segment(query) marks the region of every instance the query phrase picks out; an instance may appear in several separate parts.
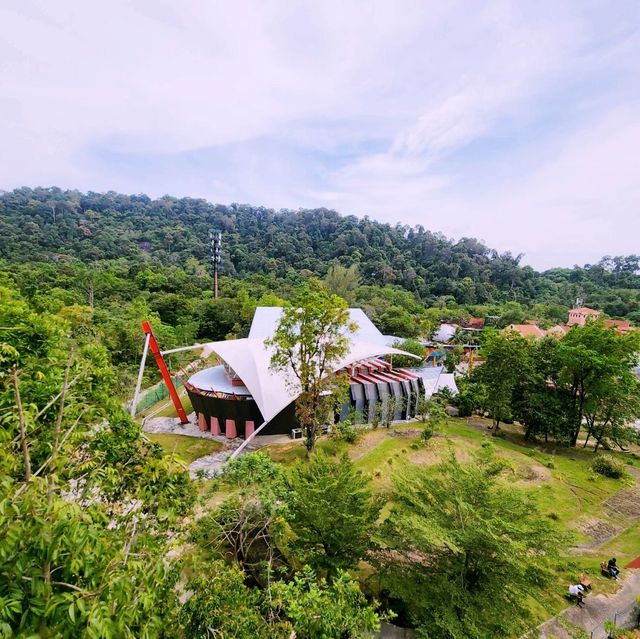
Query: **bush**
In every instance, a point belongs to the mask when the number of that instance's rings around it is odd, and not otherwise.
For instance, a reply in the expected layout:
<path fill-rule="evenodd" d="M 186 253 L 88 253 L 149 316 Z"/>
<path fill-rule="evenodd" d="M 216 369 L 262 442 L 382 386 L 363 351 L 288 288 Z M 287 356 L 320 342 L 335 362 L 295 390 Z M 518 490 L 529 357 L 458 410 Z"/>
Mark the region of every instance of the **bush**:
<path fill-rule="evenodd" d="M 420 435 L 422 441 L 425 442 L 429 441 L 433 436 L 434 432 L 434 428 L 428 425 L 427 425 Z"/>
<path fill-rule="evenodd" d="M 332 436 L 339 441 L 344 441 L 351 444 L 356 442 L 359 436 L 359 433 L 350 420 L 347 419 L 334 425 L 332 432 Z"/>
<path fill-rule="evenodd" d="M 609 478 L 618 479 L 622 478 L 626 473 L 623 464 L 609 455 L 598 455 L 591 464 L 591 468 L 594 472 Z"/>
<path fill-rule="evenodd" d="M 261 452 L 255 452 L 240 456 L 227 462 L 223 469 L 223 479 L 226 483 L 241 486 L 251 485 L 255 483 L 266 484 L 270 482 L 283 480 L 283 473 L 281 467 L 275 462 L 271 458 L 267 453 Z"/>

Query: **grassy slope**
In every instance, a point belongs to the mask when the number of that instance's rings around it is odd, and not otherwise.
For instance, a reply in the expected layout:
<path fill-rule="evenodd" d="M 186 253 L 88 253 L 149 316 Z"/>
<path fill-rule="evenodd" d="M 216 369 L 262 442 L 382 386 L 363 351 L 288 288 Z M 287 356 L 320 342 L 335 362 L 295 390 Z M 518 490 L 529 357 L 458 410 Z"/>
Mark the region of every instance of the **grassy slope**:
<path fill-rule="evenodd" d="M 504 438 L 491 438 L 498 455 L 508 460 L 510 468 L 507 480 L 532 493 L 542 513 L 551 517 L 570 533 L 571 543 L 577 545 L 589 539 L 579 529 L 594 519 L 614 523 L 602 502 L 626 485 L 623 481 L 608 479 L 592 473 L 589 467 L 594 456 L 591 450 L 561 448 L 554 445 L 528 444 L 515 427 L 511 427 Z M 319 442 L 319 448 L 330 455 L 348 454 L 354 462 L 370 479 L 377 492 L 385 493 L 391 486 L 393 471 L 409 463 L 427 466 L 438 463 L 451 444 L 460 460 L 468 459 L 489 436 L 480 429 L 469 425 L 466 420 L 452 418 L 437 436 L 427 445 L 416 449 L 411 445 L 419 440 L 417 433 L 394 437 L 394 428 L 365 431 L 359 441 L 353 445 L 325 438 Z M 565 607 L 564 592 L 569 581 L 575 581 L 582 571 L 590 573 L 596 592 L 613 592 L 616 583 L 599 576 L 599 562 L 615 554 L 622 566 L 640 553 L 640 524 L 636 523 L 595 551 L 570 551 L 560 563 L 556 578 L 545 592 L 527 596 L 534 624 L 540 623 Z M 301 441 L 281 445 L 273 445 L 266 449 L 274 460 L 289 465 L 306 455 Z M 403 425 L 399 430 L 420 430 L 421 424 Z"/>
<path fill-rule="evenodd" d="M 169 454 L 173 453 L 184 462 L 188 464 L 199 458 L 219 451 L 222 447 L 221 443 L 214 440 L 175 434 L 147 434 L 149 439 L 161 445 L 164 450 Z"/>

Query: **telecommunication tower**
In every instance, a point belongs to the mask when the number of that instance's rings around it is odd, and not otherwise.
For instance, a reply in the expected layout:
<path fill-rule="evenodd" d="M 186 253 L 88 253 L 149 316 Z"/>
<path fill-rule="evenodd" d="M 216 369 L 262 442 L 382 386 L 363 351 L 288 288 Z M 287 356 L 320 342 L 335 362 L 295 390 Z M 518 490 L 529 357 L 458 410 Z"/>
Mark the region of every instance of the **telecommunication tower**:
<path fill-rule="evenodd" d="M 211 258 L 213 266 L 213 275 L 214 279 L 213 288 L 214 298 L 218 298 L 219 295 L 218 290 L 218 278 L 222 263 L 222 249 L 221 238 L 222 232 L 221 230 L 212 228 L 209 231 Z"/>

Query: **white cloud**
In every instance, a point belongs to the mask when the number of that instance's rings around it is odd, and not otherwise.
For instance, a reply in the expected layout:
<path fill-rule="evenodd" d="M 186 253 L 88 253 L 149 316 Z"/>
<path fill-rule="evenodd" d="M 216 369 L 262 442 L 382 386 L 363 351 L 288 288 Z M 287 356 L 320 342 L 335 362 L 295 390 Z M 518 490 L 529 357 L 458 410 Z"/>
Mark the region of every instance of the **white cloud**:
<path fill-rule="evenodd" d="M 202 196 L 276 206 L 322 205 L 392 221 L 416 223 L 454 235 L 476 235 L 501 248 L 526 252 L 535 265 L 566 264 L 629 249 L 632 232 L 607 233 L 613 214 L 638 235 L 638 196 L 631 166 L 638 123 L 638 35 L 629 28 L 638 4 L 622 2 L 614 10 L 580 2 L 511 3 L 507 1 L 434 3 L 415 1 L 359 3 L 334 0 L 321 3 L 259 2 L 207 3 L 188 1 L 97 2 L 27 0 L 0 8 L 0 50 L 0 188 L 37 184 Z M 497 140 L 506 148 L 481 147 L 486 140 Z"/>

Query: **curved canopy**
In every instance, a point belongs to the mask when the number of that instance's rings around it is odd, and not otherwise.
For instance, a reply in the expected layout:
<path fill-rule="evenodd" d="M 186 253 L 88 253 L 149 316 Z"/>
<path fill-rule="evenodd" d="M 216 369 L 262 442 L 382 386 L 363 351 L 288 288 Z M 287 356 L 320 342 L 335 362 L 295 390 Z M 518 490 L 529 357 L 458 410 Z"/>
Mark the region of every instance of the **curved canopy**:
<path fill-rule="evenodd" d="M 296 399 L 300 392 L 299 384 L 295 382 L 294 372 L 275 373 L 270 367 L 272 349 L 265 346 L 264 338 L 245 338 L 232 340 L 207 343 L 203 347 L 202 358 L 214 353 L 235 371 L 251 394 L 261 412 L 265 422 L 269 421 Z M 376 356 L 397 354 L 421 359 L 413 354 L 388 346 L 359 340 L 350 342 L 349 353 L 336 364 L 334 372 L 359 361 Z M 206 387 L 204 371 L 192 375 L 188 382 L 201 390 L 209 391 L 214 389 Z"/>

